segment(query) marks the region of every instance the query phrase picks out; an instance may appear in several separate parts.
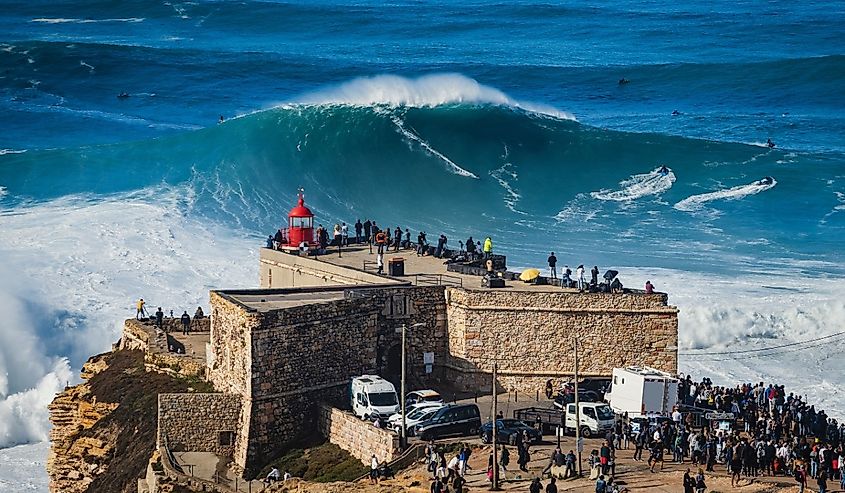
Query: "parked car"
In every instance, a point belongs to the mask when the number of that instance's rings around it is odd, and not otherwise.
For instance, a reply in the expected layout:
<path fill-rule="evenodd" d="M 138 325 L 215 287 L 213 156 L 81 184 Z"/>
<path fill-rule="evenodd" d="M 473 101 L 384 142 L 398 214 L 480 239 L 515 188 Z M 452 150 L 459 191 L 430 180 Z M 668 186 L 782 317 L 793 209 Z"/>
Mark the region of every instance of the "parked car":
<path fill-rule="evenodd" d="M 421 440 L 426 441 L 448 436 L 454 436 L 477 435 L 481 426 L 480 414 L 477 404 L 450 404 L 441 408 L 431 417 L 427 420 L 422 422 L 415 427 L 415 433 Z"/>
<path fill-rule="evenodd" d="M 409 392 L 405 397 L 405 404 L 406 408 L 425 402 L 443 403 L 443 397 L 437 392 L 430 389 L 420 390 Z"/>
<path fill-rule="evenodd" d="M 540 431 L 528 425 L 522 421 L 514 419 L 501 419 L 496 420 L 497 432 L 497 443 L 515 445 L 519 439 L 518 436 L 524 433 L 528 434 L 529 443 L 539 443 L 542 439 L 542 435 Z M 482 442 L 486 444 L 492 442 L 492 420 L 481 426 L 480 437 Z"/>
<path fill-rule="evenodd" d="M 405 422 L 407 436 L 413 436 L 416 425 L 417 425 L 433 416 L 443 405 L 438 405 L 436 402 L 429 405 L 424 405 L 406 413 Z M 402 417 L 400 412 L 390 417 L 387 424 L 388 428 L 401 435 Z"/>

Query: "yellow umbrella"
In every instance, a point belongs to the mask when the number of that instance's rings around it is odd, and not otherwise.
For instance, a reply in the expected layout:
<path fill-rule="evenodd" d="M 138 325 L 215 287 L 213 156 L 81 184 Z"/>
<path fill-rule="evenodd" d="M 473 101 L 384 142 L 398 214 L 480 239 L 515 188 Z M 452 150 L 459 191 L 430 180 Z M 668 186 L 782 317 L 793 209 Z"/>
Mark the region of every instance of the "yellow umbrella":
<path fill-rule="evenodd" d="M 530 268 L 525 270 L 521 273 L 519 277 L 521 281 L 528 282 L 533 281 L 539 277 L 540 273 L 539 269 L 534 268 Z"/>

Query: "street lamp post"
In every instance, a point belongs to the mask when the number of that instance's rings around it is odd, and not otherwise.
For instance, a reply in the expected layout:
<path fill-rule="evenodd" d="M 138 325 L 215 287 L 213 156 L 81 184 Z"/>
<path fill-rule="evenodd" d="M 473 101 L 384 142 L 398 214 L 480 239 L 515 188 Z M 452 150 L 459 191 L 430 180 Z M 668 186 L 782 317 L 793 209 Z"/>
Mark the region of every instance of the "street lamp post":
<path fill-rule="evenodd" d="M 402 324 L 400 329 L 401 333 L 401 379 L 400 388 L 401 410 L 401 446 L 403 450 L 407 447 L 406 411 L 406 404 L 405 400 L 406 386 L 406 333 L 407 329 L 406 324 Z M 424 326 L 424 323 L 416 323 L 409 328 L 415 328 Z"/>

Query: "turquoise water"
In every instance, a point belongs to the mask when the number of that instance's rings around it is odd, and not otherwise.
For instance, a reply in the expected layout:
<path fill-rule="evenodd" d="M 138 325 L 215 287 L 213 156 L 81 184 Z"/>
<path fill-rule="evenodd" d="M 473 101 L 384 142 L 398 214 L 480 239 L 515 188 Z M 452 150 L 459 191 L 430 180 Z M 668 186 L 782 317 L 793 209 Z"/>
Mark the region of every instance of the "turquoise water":
<path fill-rule="evenodd" d="M 845 104 L 840 83 L 845 75 L 845 12 L 839 1 L 791 5 L 734 2 L 711 5 L 659 1 L 644 8 L 634 2 L 588 7 L 575 2 L 554 5 L 530 3 L 313 2 L 298 4 L 263 2 L 31 2 L 0 13 L 0 107 L 5 112 L 0 140 L 0 186 L 6 187 L 5 207 L 77 194 L 107 195 L 167 183 L 199 194 L 194 214 L 259 235 L 277 226 L 300 185 L 327 222 L 369 216 L 415 229 L 444 230 L 452 238 L 493 233 L 523 265 L 552 246 L 572 255 L 589 249 L 602 262 L 709 270 L 808 261 L 840 264 L 844 197 Z M 668 165 L 677 178 L 670 189 L 621 191 L 622 201 L 596 199 L 589 193 L 626 189 L 621 180 Z M 775 177 L 777 186 L 767 191 L 743 190 L 678 211 L 673 205 L 693 195 L 750 185 L 765 176 Z M 300 100 L 318 104 L 253 112 Z M 385 75 L 400 76 L 355 84 L 352 79 Z M 218 116 L 249 115 L 217 127 Z M 502 97 L 479 94 L 477 83 Z M 769 137 L 778 144 L 774 150 L 761 146 Z M 327 104 L 358 103 L 358 108 Z"/>

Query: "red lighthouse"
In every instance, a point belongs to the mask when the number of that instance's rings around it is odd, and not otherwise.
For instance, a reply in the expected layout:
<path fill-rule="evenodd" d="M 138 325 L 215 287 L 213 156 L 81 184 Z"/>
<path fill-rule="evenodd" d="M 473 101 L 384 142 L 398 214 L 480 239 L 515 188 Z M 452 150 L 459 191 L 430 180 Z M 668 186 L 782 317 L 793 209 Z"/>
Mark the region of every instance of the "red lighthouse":
<path fill-rule="evenodd" d="M 309 245 L 313 244 L 314 240 L 313 235 L 313 213 L 304 204 L 304 191 L 300 187 L 297 206 L 292 209 L 289 214 L 288 246 L 296 248 L 303 242 Z"/>

